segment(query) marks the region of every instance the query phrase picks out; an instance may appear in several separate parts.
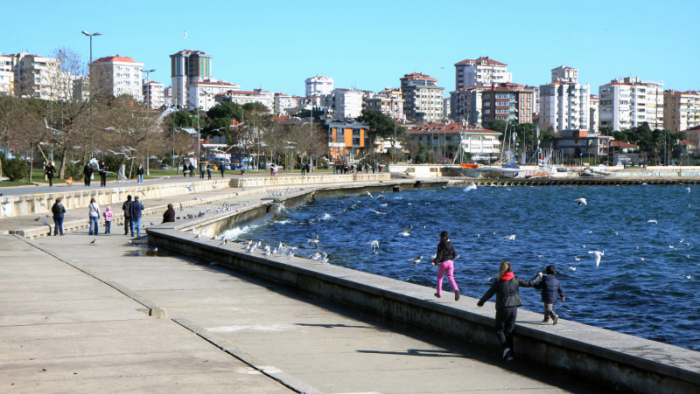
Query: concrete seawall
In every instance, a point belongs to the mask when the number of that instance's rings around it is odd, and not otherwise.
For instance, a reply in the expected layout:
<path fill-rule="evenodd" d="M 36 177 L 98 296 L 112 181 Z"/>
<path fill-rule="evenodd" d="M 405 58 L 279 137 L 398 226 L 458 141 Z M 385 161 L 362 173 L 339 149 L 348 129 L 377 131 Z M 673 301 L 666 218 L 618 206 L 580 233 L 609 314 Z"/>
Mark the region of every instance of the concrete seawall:
<path fill-rule="evenodd" d="M 246 253 L 240 244 L 230 243 L 225 246 L 203 237 L 196 240 L 191 232 L 183 232 L 184 226 L 176 227 L 154 227 L 147 230 L 150 244 L 207 261 L 211 261 L 270 280 L 288 285 L 310 294 L 362 309 L 393 320 L 403 322 L 478 345 L 500 349 L 493 330 L 494 303 L 489 303 L 483 308 L 477 308 L 475 299 L 464 297 L 460 302 L 436 301 L 432 295 L 432 289 L 363 272 L 300 258 L 265 258 L 259 255 Z M 621 392 L 654 393 L 689 393 L 700 392 L 700 353 L 682 348 L 569 321 L 562 321 L 556 326 L 539 324 L 542 314 L 521 310 L 515 336 L 516 355 L 521 358 L 588 379 L 603 382 Z M 236 212 L 225 219 L 245 223 L 264 219 L 269 207 L 264 204 L 247 208 L 243 217 L 235 220 Z M 290 196 L 289 207 L 312 197 L 303 192 Z M 210 233 L 213 222 L 209 220 L 187 228 L 194 228 Z"/>
<path fill-rule="evenodd" d="M 374 174 L 335 174 L 309 175 L 297 177 L 282 176 L 278 177 L 240 178 L 238 181 L 238 187 L 264 186 L 285 185 L 323 184 L 324 183 L 332 184 L 358 182 L 383 181 L 391 179 L 391 174 L 387 173 L 376 173 Z"/>

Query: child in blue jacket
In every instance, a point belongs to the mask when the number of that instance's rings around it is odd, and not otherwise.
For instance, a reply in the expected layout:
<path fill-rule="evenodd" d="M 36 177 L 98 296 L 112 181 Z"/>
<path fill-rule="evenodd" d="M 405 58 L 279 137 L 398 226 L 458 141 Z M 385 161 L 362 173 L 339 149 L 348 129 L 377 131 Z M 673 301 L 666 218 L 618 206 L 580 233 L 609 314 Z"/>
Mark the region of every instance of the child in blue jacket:
<path fill-rule="evenodd" d="M 555 326 L 558 322 L 558 317 L 553 310 L 553 305 L 556 301 L 558 294 L 561 301 L 566 301 L 558 279 L 555 277 L 556 273 L 556 269 L 554 265 L 546 267 L 546 275 L 539 283 L 534 285 L 534 288 L 541 290 L 541 296 L 545 306 L 544 317 L 543 323 L 549 323 L 551 317 Z"/>

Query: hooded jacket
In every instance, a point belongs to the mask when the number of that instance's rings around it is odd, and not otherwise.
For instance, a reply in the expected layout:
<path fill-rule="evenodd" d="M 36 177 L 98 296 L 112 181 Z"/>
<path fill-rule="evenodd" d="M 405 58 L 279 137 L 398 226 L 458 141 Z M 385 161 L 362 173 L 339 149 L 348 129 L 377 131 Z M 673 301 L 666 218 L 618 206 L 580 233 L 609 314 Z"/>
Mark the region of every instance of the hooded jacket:
<path fill-rule="evenodd" d="M 455 259 L 456 253 L 453 245 L 449 239 L 443 244 L 442 241 L 438 246 L 436 256 L 434 260 L 435 263 L 438 264 L 447 261 L 451 261 Z"/>
<path fill-rule="evenodd" d="M 534 286 L 535 289 L 541 290 L 542 301 L 545 303 L 553 303 L 559 298 L 565 297 L 561 288 L 559 280 L 553 275 L 548 275 L 544 276 L 542 281 Z M 558 292 L 559 297 L 556 296 Z"/>
<path fill-rule="evenodd" d="M 495 294 L 496 294 L 496 309 L 511 307 L 518 307 L 522 305 L 522 301 L 519 295 L 519 286 L 531 287 L 540 280 L 539 274 L 532 279 L 528 281 L 518 277 L 512 276 L 504 277 L 507 279 L 497 279 L 483 297 L 479 301 L 477 305 L 481 306 Z"/>
<path fill-rule="evenodd" d="M 105 221 L 110 222 L 113 220 L 114 216 L 113 211 L 112 211 L 110 206 L 107 206 L 105 211 L 103 214 Z"/>

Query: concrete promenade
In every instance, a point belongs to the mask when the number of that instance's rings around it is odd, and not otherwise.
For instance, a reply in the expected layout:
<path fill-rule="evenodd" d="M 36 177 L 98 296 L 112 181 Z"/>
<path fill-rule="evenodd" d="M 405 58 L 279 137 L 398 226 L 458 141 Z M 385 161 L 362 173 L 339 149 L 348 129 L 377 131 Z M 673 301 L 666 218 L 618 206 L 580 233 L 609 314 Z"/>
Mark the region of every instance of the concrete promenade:
<path fill-rule="evenodd" d="M 373 317 L 298 295 L 293 290 L 202 262 L 156 253 L 128 242 L 133 238 L 120 235 L 98 236 L 95 245 L 85 231 L 31 241 L 43 251 L 14 236 L 0 236 L 2 298 L 0 302 L 1 392 L 230 392 L 243 393 L 312 392 L 339 393 L 501 393 L 515 391 L 538 393 L 602 393 L 608 391 L 571 377 L 520 363 L 504 364 L 494 352 L 379 321 Z M 125 289 L 166 309 L 166 319 L 156 319 L 143 313 L 144 306 L 123 293 Z M 100 281 L 77 268 L 94 273 Z"/>

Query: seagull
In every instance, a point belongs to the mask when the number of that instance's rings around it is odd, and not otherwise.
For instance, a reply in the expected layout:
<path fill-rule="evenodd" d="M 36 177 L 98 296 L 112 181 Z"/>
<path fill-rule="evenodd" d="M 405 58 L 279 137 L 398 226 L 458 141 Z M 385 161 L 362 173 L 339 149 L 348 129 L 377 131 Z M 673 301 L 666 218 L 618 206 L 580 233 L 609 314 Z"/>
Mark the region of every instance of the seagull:
<path fill-rule="evenodd" d="M 576 256 L 573 258 L 577 261 L 580 261 L 581 258 L 577 256 Z"/>
<path fill-rule="evenodd" d="M 369 197 L 373 199 L 374 198 L 370 192 L 368 191 L 364 193 L 366 194 L 365 195 L 371 196 Z"/>
<path fill-rule="evenodd" d="M 575 272 L 577 268 L 578 267 L 572 266 L 568 266 L 569 269 Z"/>
<path fill-rule="evenodd" d="M 579 206 L 583 205 L 587 205 L 587 200 L 584 198 L 577 198 L 579 199 L 575 199 L 574 202 L 577 202 Z"/>
<path fill-rule="evenodd" d="M 317 248 L 319 247 L 318 244 L 320 241 L 318 236 L 317 236 L 312 239 L 309 239 L 308 242 L 315 245 L 315 248 Z"/>
<path fill-rule="evenodd" d="M 385 214 L 387 213 L 385 213 L 371 209 L 368 209 L 371 211 L 377 214 L 387 215 Z"/>
<path fill-rule="evenodd" d="M 379 242 L 378 240 L 374 240 L 370 242 L 366 245 L 370 245 L 372 248 L 373 252 L 377 253 L 376 252 L 381 249 L 379 249 Z"/>
<path fill-rule="evenodd" d="M 657 220 L 648 220 L 649 224 L 650 223 L 658 224 Z"/>
<path fill-rule="evenodd" d="M 415 267 L 416 265 L 422 261 L 423 257 L 423 255 L 421 255 L 413 259 L 409 259 L 408 261 L 413 263 Z"/>
<path fill-rule="evenodd" d="M 504 242 L 506 240 L 514 240 L 516 239 L 516 235 L 514 234 L 512 235 L 510 235 L 503 238 L 502 242 Z"/>
<path fill-rule="evenodd" d="M 674 248 L 674 246 L 673 245 L 669 245 L 669 248 Z"/>
<path fill-rule="evenodd" d="M 183 39 L 186 39 L 188 34 L 185 30 L 182 34 L 183 35 Z"/>
<path fill-rule="evenodd" d="M 381 198 L 385 198 L 383 199 L 387 198 L 382 194 L 380 196 L 379 194 L 376 198 L 377 200 Z"/>
<path fill-rule="evenodd" d="M 691 188 L 689 187 L 685 189 L 688 191 L 686 192 L 691 193 Z"/>
<path fill-rule="evenodd" d="M 408 226 L 406 229 L 398 233 L 397 235 L 402 236 L 409 236 L 412 234 L 408 233 L 411 231 L 412 227 L 413 226 Z"/>
<path fill-rule="evenodd" d="M 220 245 L 224 245 L 224 247 L 227 243 L 228 242 L 227 239 L 223 239 L 223 240 Z"/>
<path fill-rule="evenodd" d="M 286 255 L 287 258 L 290 259 L 293 257 L 294 257 L 294 252 L 293 250 L 289 250 Z"/>
<path fill-rule="evenodd" d="M 322 252 L 316 252 L 311 258 L 312 260 L 321 262 L 322 263 L 327 263 L 328 261 L 328 256 L 326 253 Z"/>
<path fill-rule="evenodd" d="M 596 263 L 596 266 L 599 266 L 601 259 L 601 258 L 604 254 L 604 252 L 598 251 L 589 251 L 590 254 L 594 254 Z"/>
<path fill-rule="evenodd" d="M 687 279 L 691 279 L 691 275 L 690 274 L 688 275 L 682 275 Z"/>

